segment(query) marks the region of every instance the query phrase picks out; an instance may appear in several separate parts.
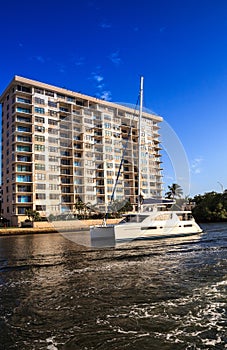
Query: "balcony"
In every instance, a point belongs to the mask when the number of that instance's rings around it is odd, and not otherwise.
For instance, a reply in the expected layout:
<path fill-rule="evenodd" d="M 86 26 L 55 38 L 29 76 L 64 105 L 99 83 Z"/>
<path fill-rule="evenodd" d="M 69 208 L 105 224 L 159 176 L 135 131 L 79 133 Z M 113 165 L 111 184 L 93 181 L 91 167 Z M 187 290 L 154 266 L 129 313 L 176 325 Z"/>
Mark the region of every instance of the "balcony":
<path fill-rule="evenodd" d="M 17 162 L 27 162 L 25 163 L 29 162 L 33 161 L 31 160 L 31 156 L 27 156 L 23 155 L 25 156 L 21 155 L 17 155 Z"/>
<path fill-rule="evenodd" d="M 27 165 L 17 165 L 16 172 L 32 172 L 32 167 Z"/>
<path fill-rule="evenodd" d="M 31 137 L 30 136 L 26 136 L 18 135 L 17 137 L 17 141 L 23 143 L 31 143 L 32 141 Z"/>
<path fill-rule="evenodd" d="M 17 132 L 26 133 L 31 133 L 31 127 L 30 126 L 26 126 L 18 125 L 16 129 Z"/>
<path fill-rule="evenodd" d="M 19 152 L 32 152 L 32 150 L 31 146 L 17 145 L 16 151 Z"/>
<path fill-rule="evenodd" d="M 32 186 L 28 185 L 18 185 L 17 188 L 17 192 L 32 192 L 30 193 L 34 192 L 32 190 Z"/>
<path fill-rule="evenodd" d="M 16 111 L 17 113 L 26 114 L 31 114 L 31 109 L 29 108 L 20 107 L 16 107 Z"/>
<path fill-rule="evenodd" d="M 17 203 L 31 203 L 32 201 L 32 197 L 31 195 L 27 196 L 29 195 L 18 195 L 17 198 Z"/>
<path fill-rule="evenodd" d="M 19 116 L 19 114 L 16 118 L 16 122 L 24 123 L 28 124 L 26 123 L 31 123 L 32 121 L 32 119 L 28 117 Z"/>
<path fill-rule="evenodd" d="M 32 182 L 32 176 L 30 175 L 17 175 L 16 178 L 16 182 L 24 182 L 22 183 L 27 182 Z"/>

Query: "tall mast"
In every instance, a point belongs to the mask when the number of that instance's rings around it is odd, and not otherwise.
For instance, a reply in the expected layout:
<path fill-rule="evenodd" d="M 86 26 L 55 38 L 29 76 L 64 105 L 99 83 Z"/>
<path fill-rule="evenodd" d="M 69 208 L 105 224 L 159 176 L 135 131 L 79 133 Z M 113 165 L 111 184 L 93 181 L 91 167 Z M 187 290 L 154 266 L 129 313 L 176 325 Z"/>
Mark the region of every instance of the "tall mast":
<path fill-rule="evenodd" d="M 138 212 L 140 212 L 141 206 L 141 196 L 140 198 L 141 192 L 141 171 L 140 167 L 141 163 L 141 138 L 142 130 L 141 130 L 143 106 L 143 81 L 144 79 L 142 75 L 140 78 L 140 99 L 139 118 L 139 128 L 138 147 Z"/>

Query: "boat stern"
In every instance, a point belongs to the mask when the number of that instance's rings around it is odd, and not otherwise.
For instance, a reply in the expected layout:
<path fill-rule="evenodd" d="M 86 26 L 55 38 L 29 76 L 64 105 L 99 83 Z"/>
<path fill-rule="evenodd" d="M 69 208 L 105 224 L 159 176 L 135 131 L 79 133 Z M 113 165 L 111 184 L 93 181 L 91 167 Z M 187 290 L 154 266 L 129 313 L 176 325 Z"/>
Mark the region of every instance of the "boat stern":
<path fill-rule="evenodd" d="M 115 246 L 115 233 L 114 226 L 112 225 L 108 226 L 91 226 L 90 229 L 91 246 L 94 247 L 110 247 Z"/>

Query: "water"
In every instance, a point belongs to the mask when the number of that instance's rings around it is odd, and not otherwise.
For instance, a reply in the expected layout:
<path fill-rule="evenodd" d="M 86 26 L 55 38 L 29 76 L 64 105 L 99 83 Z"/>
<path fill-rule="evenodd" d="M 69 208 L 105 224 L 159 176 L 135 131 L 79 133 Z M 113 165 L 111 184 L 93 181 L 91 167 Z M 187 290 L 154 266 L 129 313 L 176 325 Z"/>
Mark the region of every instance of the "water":
<path fill-rule="evenodd" d="M 43 350 L 91 350 L 95 349 L 106 350 L 134 350 L 223 349 L 227 349 L 227 290 L 227 224 L 202 225 L 206 232 L 200 236 L 160 241 L 141 241 L 106 249 L 94 249 L 78 245 L 58 234 L 0 237 L 0 349 Z"/>

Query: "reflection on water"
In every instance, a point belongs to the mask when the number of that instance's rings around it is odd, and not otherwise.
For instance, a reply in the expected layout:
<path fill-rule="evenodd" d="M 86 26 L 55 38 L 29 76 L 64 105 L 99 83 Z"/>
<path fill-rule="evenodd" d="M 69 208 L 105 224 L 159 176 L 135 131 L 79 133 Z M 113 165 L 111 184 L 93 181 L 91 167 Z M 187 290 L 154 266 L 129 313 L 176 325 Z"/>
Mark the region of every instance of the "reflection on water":
<path fill-rule="evenodd" d="M 0 349 L 35 349 L 78 349 L 82 350 L 99 349 L 158 349 L 224 349 L 227 343 L 226 331 L 227 321 L 226 309 L 227 259 L 226 245 L 227 239 L 227 224 L 204 225 L 206 233 L 199 236 L 160 241 L 140 241 L 122 245 L 116 248 L 97 249 L 81 246 L 58 234 L 9 237 L 0 237 Z"/>

